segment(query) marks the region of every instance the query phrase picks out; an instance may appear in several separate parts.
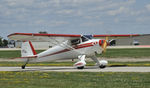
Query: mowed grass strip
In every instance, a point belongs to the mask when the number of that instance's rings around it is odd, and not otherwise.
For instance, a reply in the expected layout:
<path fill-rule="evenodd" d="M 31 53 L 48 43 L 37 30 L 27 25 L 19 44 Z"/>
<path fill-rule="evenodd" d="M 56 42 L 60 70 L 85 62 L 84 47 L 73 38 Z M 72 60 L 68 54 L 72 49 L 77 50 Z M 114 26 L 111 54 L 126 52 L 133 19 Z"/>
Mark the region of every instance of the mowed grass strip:
<path fill-rule="evenodd" d="M 106 53 L 105 53 L 101 55 L 97 55 L 101 57 L 112 58 L 122 58 L 126 57 L 137 58 L 143 58 L 150 57 L 150 48 L 127 48 L 125 49 L 107 49 Z"/>
<path fill-rule="evenodd" d="M 119 73 L 107 72 L 99 73 L 81 72 L 0 72 L 0 84 L 1 88 L 150 88 L 150 73 Z"/>
<path fill-rule="evenodd" d="M 134 49 L 129 48 L 131 49 L 107 49 L 107 52 L 101 55 L 96 55 L 99 57 L 114 58 L 122 58 L 126 57 L 137 58 L 145 58 L 150 57 L 150 48 L 132 48 Z M 21 54 L 19 50 L 15 50 L 17 51 L 0 51 L 0 58 L 12 58 L 21 57 Z M 45 50 L 37 50 L 37 53 L 44 51 Z"/>
<path fill-rule="evenodd" d="M 21 51 L 19 50 L 7 50 L 9 51 L 5 50 L 7 51 L 0 51 L 0 58 L 7 58 L 5 59 L 10 58 L 8 59 L 13 58 L 21 57 Z M 45 50 L 36 50 L 37 53 L 39 53 Z"/>
<path fill-rule="evenodd" d="M 20 50 L 16 50 L 12 51 L 0 51 L 0 58 L 14 58 L 22 56 L 21 55 L 21 54 Z"/>

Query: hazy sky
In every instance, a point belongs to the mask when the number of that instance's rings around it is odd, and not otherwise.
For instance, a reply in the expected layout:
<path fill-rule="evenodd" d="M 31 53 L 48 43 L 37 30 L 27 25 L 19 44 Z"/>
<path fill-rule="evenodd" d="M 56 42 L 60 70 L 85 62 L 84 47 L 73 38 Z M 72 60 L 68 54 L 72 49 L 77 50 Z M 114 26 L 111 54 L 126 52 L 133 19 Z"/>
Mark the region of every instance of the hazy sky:
<path fill-rule="evenodd" d="M 48 33 L 67 34 L 132 34 L 130 33 L 134 34 L 136 33 L 141 34 L 146 33 L 150 33 L 150 0 L 0 0 L 0 36 L 4 37 L 5 38 L 8 34 L 16 32 L 31 33 L 36 33 L 40 31 L 47 31 Z"/>

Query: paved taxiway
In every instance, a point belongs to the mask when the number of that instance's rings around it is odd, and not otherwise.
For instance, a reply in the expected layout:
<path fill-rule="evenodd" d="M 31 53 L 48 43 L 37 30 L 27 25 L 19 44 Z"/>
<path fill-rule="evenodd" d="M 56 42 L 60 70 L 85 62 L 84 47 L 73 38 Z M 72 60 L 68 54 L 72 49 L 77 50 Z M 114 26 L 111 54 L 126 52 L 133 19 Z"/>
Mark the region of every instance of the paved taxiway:
<path fill-rule="evenodd" d="M 26 67 L 26 69 L 21 69 L 21 67 L 0 67 L 0 71 L 27 71 L 31 72 L 35 71 L 48 72 L 150 72 L 150 67 L 108 67 L 104 69 L 101 69 L 97 67 L 93 66 L 88 66 L 84 68 L 86 69 L 80 69 L 80 70 L 70 66 L 64 67 L 42 67 L 36 66 L 38 67 Z"/>

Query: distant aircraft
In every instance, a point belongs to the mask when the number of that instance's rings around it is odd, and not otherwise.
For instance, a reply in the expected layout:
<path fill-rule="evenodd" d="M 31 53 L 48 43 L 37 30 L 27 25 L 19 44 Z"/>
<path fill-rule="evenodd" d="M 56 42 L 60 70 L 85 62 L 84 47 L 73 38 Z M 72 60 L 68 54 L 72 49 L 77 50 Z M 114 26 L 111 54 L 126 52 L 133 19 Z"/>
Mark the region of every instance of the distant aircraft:
<path fill-rule="evenodd" d="M 27 63 L 31 61 L 39 62 L 46 61 L 51 61 L 61 59 L 73 59 L 78 58 L 78 60 L 74 65 L 75 67 L 79 69 L 83 69 L 84 68 L 86 64 L 86 59 L 84 58 L 88 57 L 92 59 L 100 68 L 104 68 L 107 66 L 108 62 L 105 60 L 101 60 L 99 61 L 96 56 L 96 54 L 101 54 L 105 52 L 106 50 L 107 45 L 109 44 L 108 39 L 108 37 L 124 37 L 139 36 L 139 34 L 135 34 L 129 35 L 131 34 L 123 35 L 81 35 L 63 34 L 47 34 L 29 33 L 15 33 L 8 35 L 8 38 L 12 40 L 19 40 L 23 41 L 21 49 L 21 58 L 24 58 L 26 62 L 23 66 L 22 64 L 22 69 L 25 69 Z M 52 43 L 54 46 L 51 48 L 38 54 L 36 52 L 31 42 L 32 41 L 46 41 Z M 96 39 L 100 37 L 104 39 Z"/>

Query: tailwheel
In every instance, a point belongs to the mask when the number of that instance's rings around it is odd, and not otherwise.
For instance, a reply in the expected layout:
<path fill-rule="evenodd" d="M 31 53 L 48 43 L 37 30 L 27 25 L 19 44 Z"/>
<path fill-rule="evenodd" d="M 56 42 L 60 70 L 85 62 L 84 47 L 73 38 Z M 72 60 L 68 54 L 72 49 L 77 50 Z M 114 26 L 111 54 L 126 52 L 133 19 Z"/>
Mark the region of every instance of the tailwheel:
<path fill-rule="evenodd" d="M 24 69 L 25 69 L 25 65 L 22 65 L 21 68 Z"/>
<path fill-rule="evenodd" d="M 83 69 L 85 67 L 83 66 L 79 67 L 76 68 L 78 69 Z"/>

